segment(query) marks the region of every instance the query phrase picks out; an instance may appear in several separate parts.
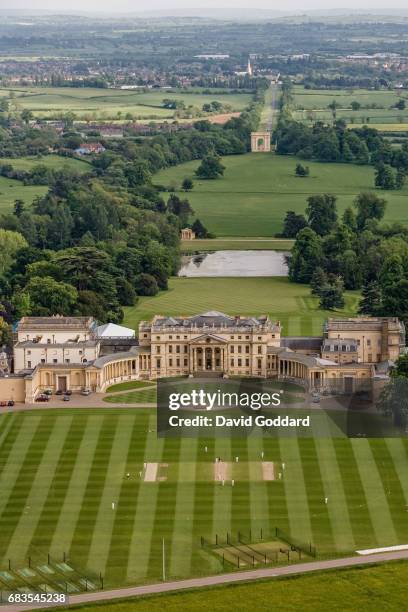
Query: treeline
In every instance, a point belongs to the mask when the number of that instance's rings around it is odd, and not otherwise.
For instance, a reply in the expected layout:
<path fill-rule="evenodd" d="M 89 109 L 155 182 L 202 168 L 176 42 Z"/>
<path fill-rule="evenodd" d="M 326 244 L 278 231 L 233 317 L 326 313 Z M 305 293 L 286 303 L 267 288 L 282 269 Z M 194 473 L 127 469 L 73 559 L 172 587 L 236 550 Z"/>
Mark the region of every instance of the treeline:
<path fill-rule="evenodd" d="M 408 147 L 405 142 L 400 149 L 394 147 L 375 130 L 366 126 L 356 129 L 347 129 L 346 123 L 342 120 L 336 120 L 333 126 L 318 122 L 311 126 L 292 120 L 282 119 L 274 132 L 277 143 L 276 150 L 278 154 L 287 155 L 295 155 L 303 159 L 317 160 L 323 162 L 338 162 L 362 164 L 370 164 L 383 170 L 382 165 L 389 166 L 404 173 L 408 171 Z M 398 181 L 394 182 L 394 187 L 388 187 L 389 182 L 381 180 L 377 181 L 377 186 L 387 188 L 394 188 L 398 185 Z"/>
<path fill-rule="evenodd" d="M 381 224 L 386 208 L 386 201 L 372 192 L 358 194 L 352 209 L 348 207 L 340 219 L 338 214 L 335 196 L 328 194 L 309 197 L 305 216 L 287 213 L 285 224 L 294 223 L 295 217 L 299 227 L 294 246 L 289 259 L 289 280 L 296 282 L 310 284 L 313 293 L 320 297 L 320 307 L 327 309 L 341 308 L 344 304 L 343 289 L 353 290 L 361 289 L 362 297 L 359 308 L 359 313 L 382 316 L 397 316 L 404 320 L 408 320 L 408 229 L 399 223 Z"/>
<path fill-rule="evenodd" d="M 292 93 L 292 84 L 287 80 L 283 85 L 282 92 L 279 102 L 280 112 L 278 122 L 274 134 L 276 145 L 276 153 L 284 155 L 295 155 L 303 159 L 317 160 L 323 162 L 338 162 L 362 164 L 373 164 L 379 170 L 380 178 L 376 182 L 376 186 L 384 188 L 397 188 L 402 186 L 404 176 L 408 169 L 408 148 L 405 144 L 400 148 L 393 147 L 391 143 L 380 135 L 377 130 L 364 126 L 360 128 L 348 129 L 345 120 L 335 120 L 330 125 L 319 121 L 310 126 L 293 119 L 292 112 L 294 101 Z M 401 172 L 399 178 L 388 170 L 388 166 Z M 394 180 L 387 180 L 391 174 Z"/>

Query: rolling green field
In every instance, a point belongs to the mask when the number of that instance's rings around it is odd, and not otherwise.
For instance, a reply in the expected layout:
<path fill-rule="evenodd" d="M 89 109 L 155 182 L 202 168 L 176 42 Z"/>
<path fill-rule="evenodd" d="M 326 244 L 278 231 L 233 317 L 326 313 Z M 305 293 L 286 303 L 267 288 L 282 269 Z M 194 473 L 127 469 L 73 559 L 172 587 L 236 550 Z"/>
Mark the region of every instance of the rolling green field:
<path fill-rule="evenodd" d="M 405 92 L 398 94 L 394 91 L 377 91 L 360 89 L 350 90 L 319 90 L 313 89 L 307 90 L 300 86 L 294 86 L 294 117 L 299 121 L 309 122 L 321 120 L 328 121 L 332 120 L 332 113 L 328 106 L 335 100 L 338 106 L 336 113 L 337 119 L 345 119 L 348 124 L 354 124 L 371 123 L 377 128 L 377 124 L 392 124 L 405 125 L 405 131 L 408 128 L 408 97 Z M 364 108 L 354 111 L 349 107 L 352 101 L 358 101 L 362 106 L 376 104 L 379 108 Z M 406 102 L 407 108 L 403 111 L 392 108 L 402 97 Z"/>
<path fill-rule="evenodd" d="M 313 575 L 297 576 L 270 581 L 258 581 L 254 583 L 238 584 L 197 590 L 134 598 L 115 603 L 76 606 L 72 609 L 79 609 L 83 612 L 146 612 L 161 612 L 164 608 L 170 612 L 184 610 L 197 612 L 211 610 L 222 612 L 228 612 L 232 609 L 242 611 L 249 609 L 244 602 L 251 602 L 251 607 L 261 611 L 280 610 L 297 612 L 303 610 L 318 612 L 326 612 L 329 604 L 331 610 L 355 612 L 356 609 L 373 610 L 373 605 L 389 610 L 399 610 L 404 606 L 406 597 L 407 562 L 401 563 L 388 563 L 380 566 L 355 568 L 336 571 L 314 573 Z"/>
<path fill-rule="evenodd" d="M 6 570 L 10 558 L 13 568 L 26 568 L 29 554 L 34 568 L 50 553 L 52 559 L 62 558 L 64 551 L 73 567 L 92 576 L 104 575 L 106 586 L 142 583 L 161 579 L 162 537 L 166 544 L 166 573 L 168 579 L 223 572 L 221 558 L 200 545 L 200 537 L 252 532 L 252 540 L 263 530 L 263 541 L 268 542 L 277 526 L 294 538 L 315 544 L 319 558 L 369 547 L 402 544 L 408 541 L 408 441 L 400 439 L 297 439 L 261 437 L 209 439 L 156 439 L 156 411 L 145 409 L 66 409 L 37 411 L 0 415 L 0 567 Z M 222 457 L 223 462 L 234 462 L 234 457 L 239 456 L 239 476 L 233 488 L 227 480 L 223 487 L 214 476 L 215 456 Z M 284 466 L 282 479 L 263 481 L 259 464 L 262 451 L 266 460 Z M 144 480 L 144 463 L 159 463 L 158 479 Z"/>
<path fill-rule="evenodd" d="M 210 231 L 221 236 L 240 236 L 244 237 L 273 236 L 281 231 L 284 215 L 287 210 L 303 213 L 306 206 L 306 200 L 309 195 L 328 192 L 337 195 L 339 213 L 352 204 L 358 192 L 374 190 L 374 168 L 370 166 L 308 162 L 311 177 L 304 179 L 295 176 L 294 171 L 297 159 L 289 156 L 280 156 L 272 154 L 251 154 L 224 157 L 222 161 L 226 168 L 223 178 L 216 180 L 194 180 L 195 187 L 187 196 L 199 218 Z M 379 192 L 388 202 L 385 220 L 408 222 L 408 210 L 406 204 L 408 197 L 408 185 L 401 192 Z M 185 177 L 193 177 L 199 162 L 194 161 L 160 171 L 154 178 L 155 184 L 168 186 L 174 184 L 178 188 Z M 185 193 L 181 192 L 179 197 L 186 197 Z"/>
<path fill-rule="evenodd" d="M 118 90 L 93 88 L 24 87 L 23 87 L 11 89 L 16 97 L 14 101 L 20 110 L 25 109 L 31 110 L 36 117 L 49 117 L 59 113 L 74 112 L 78 119 L 85 118 L 90 115 L 100 119 L 110 119 L 117 118 L 119 112 L 123 120 L 126 114 L 130 113 L 136 118 L 152 118 L 171 119 L 174 115 L 174 110 L 164 108 L 162 102 L 164 98 L 169 98 L 184 102 L 187 107 L 191 105 L 201 108 L 206 103 L 215 100 L 232 106 L 233 110 L 239 111 L 244 109 L 249 103 L 251 99 L 250 94 L 241 94 L 219 93 L 208 95 L 201 93 L 188 93 L 183 91 L 157 90 L 147 91 Z M 8 95 L 10 88 L 0 90 L 0 94 Z"/>
<path fill-rule="evenodd" d="M 36 197 L 44 195 L 49 189 L 45 186 L 26 186 L 20 181 L 4 178 L 6 177 L 0 177 L 0 213 L 11 211 L 16 199 L 20 199 L 24 201 L 26 205 L 30 205 Z"/>
<path fill-rule="evenodd" d="M 220 277 L 216 278 L 172 278 L 169 282 L 169 289 L 153 297 L 141 297 L 136 307 L 126 307 L 124 325 L 137 329 L 140 320 L 150 320 L 155 314 L 178 315 L 190 315 L 211 310 L 217 310 L 232 315 L 238 314 L 251 315 L 269 314 L 273 320 L 280 320 L 283 326 L 283 335 L 321 335 L 323 322 L 329 316 L 349 316 L 355 314 L 358 305 L 359 295 L 355 292 L 345 292 L 346 306 L 344 310 L 331 313 L 318 309 L 318 299 L 311 296 L 309 286 L 291 283 L 284 277 L 228 278 Z"/>
<path fill-rule="evenodd" d="M 38 157 L 34 156 L 11 158 L 4 157 L 0 158 L 0 164 L 11 164 L 15 170 L 30 170 L 37 165 L 41 165 L 54 170 L 59 169 L 63 167 L 67 167 L 78 172 L 85 172 L 90 171 L 91 167 L 87 161 L 67 157 L 63 157 L 52 154 Z"/>

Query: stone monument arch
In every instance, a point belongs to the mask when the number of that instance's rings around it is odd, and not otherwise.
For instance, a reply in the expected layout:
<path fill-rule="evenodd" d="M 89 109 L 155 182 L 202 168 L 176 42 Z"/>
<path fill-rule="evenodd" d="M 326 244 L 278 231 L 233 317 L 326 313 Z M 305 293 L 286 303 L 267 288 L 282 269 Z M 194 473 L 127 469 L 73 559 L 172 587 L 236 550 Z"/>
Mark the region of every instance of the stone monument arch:
<path fill-rule="evenodd" d="M 268 131 L 263 131 L 261 132 L 251 132 L 251 152 L 271 152 L 271 133 Z"/>

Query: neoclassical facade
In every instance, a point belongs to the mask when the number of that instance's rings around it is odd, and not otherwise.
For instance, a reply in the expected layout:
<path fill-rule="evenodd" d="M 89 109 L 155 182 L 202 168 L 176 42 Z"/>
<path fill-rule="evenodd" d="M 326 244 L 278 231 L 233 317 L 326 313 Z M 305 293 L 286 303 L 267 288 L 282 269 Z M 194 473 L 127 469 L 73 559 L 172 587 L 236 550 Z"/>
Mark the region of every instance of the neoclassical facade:
<path fill-rule="evenodd" d="M 155 316 L 152 321 L 141 321 L 138 338 L 98 337 L 96 323 L 92 318 L 74 317 L 23 318 L 17 326 L 14 353 L 14 373 L 0 378 L 0 399 L 32 402 L 38 394 L 47 389 L 61 392 L 88 389 L 93 392 L 104 392 L 109 385 L 128 380 L 153 380 L 165 377 L 186 376 L 208 376 L 272 378 L 288 379 L 299 382 L 309 389 L 323 389 L 334 386 L 342 390 L 351 391 L 356 388 L 356 381 L 370 380 L 387 372 L 391 363 L 405 350 L 405 327 L 397 318 L 360 317 L 345 319 L 327 319 L 322 337 L 305 338 L 283 337 L 280 322 L 271 320 L 268 316 L 229 316 L 216 310 L 189 317 L 177 317 Z"/>

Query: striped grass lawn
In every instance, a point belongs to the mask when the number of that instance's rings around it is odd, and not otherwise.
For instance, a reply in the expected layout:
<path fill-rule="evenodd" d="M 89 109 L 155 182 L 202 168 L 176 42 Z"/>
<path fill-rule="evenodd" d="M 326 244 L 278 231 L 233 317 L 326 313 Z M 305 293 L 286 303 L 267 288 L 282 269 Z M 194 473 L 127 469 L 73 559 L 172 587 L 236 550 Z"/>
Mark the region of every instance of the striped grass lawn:
<path fill-rule="evenodd" d="M 210 538 L 240 531 L 258 538 L 261 528 L 265 539 L 274 532 L 275 525 L 296 538 L 315 544 L 321 557 L 350 552 L 359 548 L 408 543 L 408 441 L 401 439 L 280 439 L 265 437 L 202 439 L 157 439 L 155 410 L 151 409 L 110 408 L 90 409 L 64 409 L 0 415 L 0 566 L 6 569 L 9 558 L 15 567 L 26 565 L 28 556 L 40 561 L 50 551 L 54 559 L 66 552 L 75 566 L 93 575 L 103 574 L 107 587 L 160 580 L 162 568 L 162 543 L 164 538 L 167 578 L 179 578 L 222 571 L 222 560 L 200 548 L 200 536 Z M 223 485 L 213 480 L 213 464 L 216 456 L 233 463 L 238 476 L 234 486 L 228 481 Z M 260 481 L 257 465 L 263 454 L 265 460 L 282 466 L 283 479 L 274 481 Z M 146 482 L 138 476 L 146 462 L 158 462 L 165 479 L 155 482 Z"/>
<path fill-rule="evenodd" d="M 309 286 L 290 282 L 286 277 L 269 277 L 225 278 L 170 278 L 169 289 L 153 297 L 141 297 L 135 307 L 125 307 L 125 325 L 137 330 L 140 320 L 151 320 L 155 314 L 164 314 L 170 316 L 191 315 L 211 310 L 217 310 L 232 315 L 256 315 L 269 314 L 272 319 L 281 321 L 284 336 L 299 336 L 312 335 L 321 337 L 323 323 L 329 317 L 344 317 L 356 315 L 360 295 L 356 292 L 345 292 L 346 305 L 343 310 L 329 312 L 318 308 L 319 299 L 311 296 Z"/>

